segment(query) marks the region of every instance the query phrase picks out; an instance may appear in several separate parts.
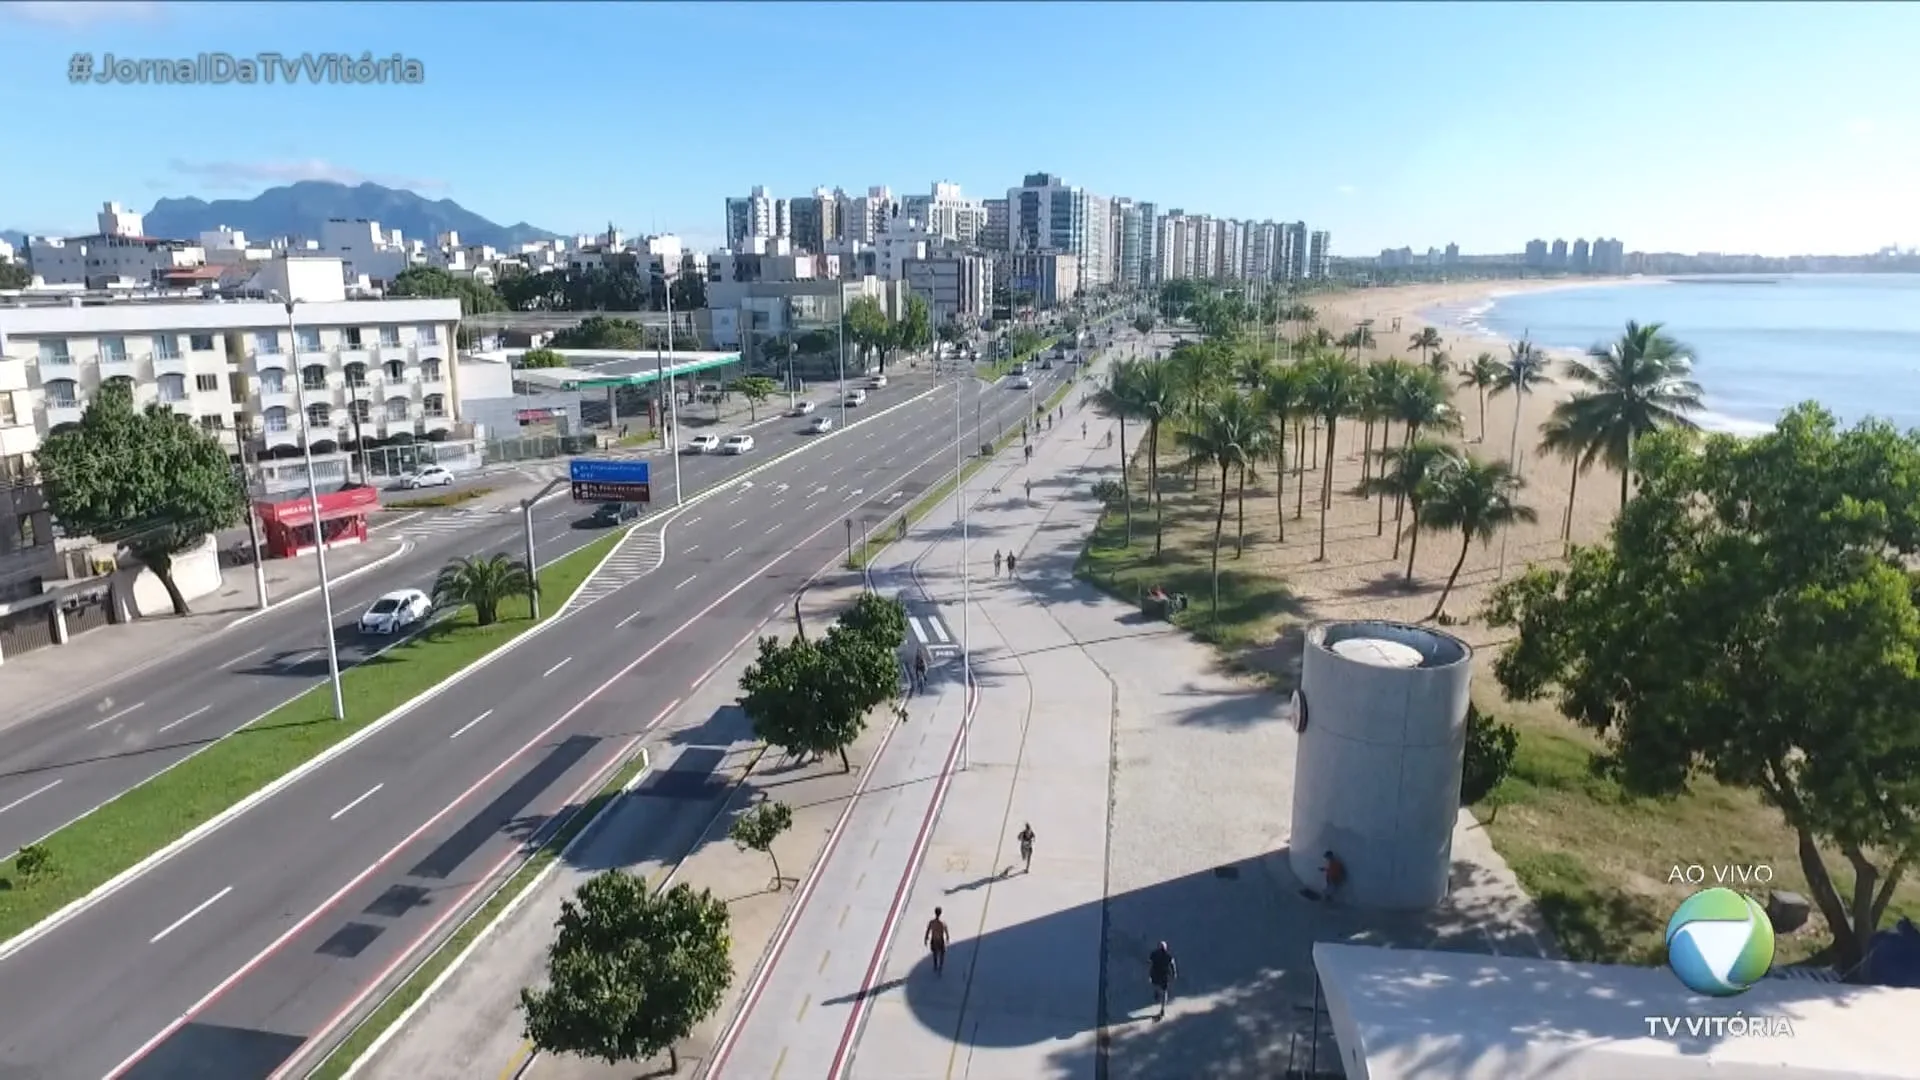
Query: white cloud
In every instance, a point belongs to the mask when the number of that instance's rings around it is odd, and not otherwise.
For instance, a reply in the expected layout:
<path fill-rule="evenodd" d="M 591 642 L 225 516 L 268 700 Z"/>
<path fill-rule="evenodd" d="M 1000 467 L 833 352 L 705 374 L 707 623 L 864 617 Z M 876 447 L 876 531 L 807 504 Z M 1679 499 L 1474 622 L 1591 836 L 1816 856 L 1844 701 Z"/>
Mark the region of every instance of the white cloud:
<path fill-rule="evenodd" d="M 368 173 L 318 159 L 251 162 L 212 161 L 200 162 L 172 159 L 168 167 L 176 173 L 194 178 L 207 188 L 214 190 L 240 190 L 288 184 L 304 180 L 320 180 L 352 185 L 368 182 L 420 192 L 444 191 L 448 186 L 444 181 L 421 177 Z"/>
<path fill-rule="evenodd" d="M 165 7 L 156 0 L 25 0 L 7 0 L 0 4 L 0 17 L 14 21 L 67 28 L 83 28 L 105 23 L 154 20 L 162 16 Z"/>

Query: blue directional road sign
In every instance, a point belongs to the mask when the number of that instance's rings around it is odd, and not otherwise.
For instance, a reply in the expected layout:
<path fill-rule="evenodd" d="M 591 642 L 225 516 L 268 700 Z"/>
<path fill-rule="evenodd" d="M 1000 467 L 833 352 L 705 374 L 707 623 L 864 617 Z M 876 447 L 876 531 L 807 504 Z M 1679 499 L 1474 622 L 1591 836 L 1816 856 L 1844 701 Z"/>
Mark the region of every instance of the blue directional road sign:
<path fill-rule="evenodd" d="M 650 464 L 643 460 L 574 459 L 569 462 L 569 476 L 574 501 L 598 503 L 611 502 L 650 503 Z"/>

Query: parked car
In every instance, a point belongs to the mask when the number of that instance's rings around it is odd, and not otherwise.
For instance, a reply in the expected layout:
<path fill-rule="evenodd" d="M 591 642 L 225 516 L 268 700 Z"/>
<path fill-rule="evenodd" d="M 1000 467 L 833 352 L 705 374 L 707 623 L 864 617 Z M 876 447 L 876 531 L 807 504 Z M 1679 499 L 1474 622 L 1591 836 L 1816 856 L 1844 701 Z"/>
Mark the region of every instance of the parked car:
<path fill-rule="evenodd" d="M 814 413 L 816 409 L 816 403 L 812 401 L 801 401 L 793 409 L 791 415 L 796 416 L 805 416 Z"/>
<path fill-rule="evenodd" d="M 695 436 L 688 441 L 683 448 L 683 453 L 694 454 L 702 454 L 716 452 L 720 446 L 720 440 L 718 436 L 708 434 Z"/>
<path fill-rule="evenodd" d="M 591 519 L 594 524 L 604 526 L 615 526 L 636 520 L 640 517 L 640 510 L 636 504 L 621 502 L 609 502 L 598 505 Z"/>
<path fill-rule="evenodd" d="M 432 609 L 432 600 L 423 592 L 416 589 L 405 589 L 388 593 L 377 599 L 360 618 L 358 628 L 361 633 L 385 635 L 396 633 L 425 619 Z"/>
<path fill-rule="evenodd" d="M 1012 388 L 1018 390 L 1030 390 L 1034 388 L 1034 382 L 1030 377 L 1020 376 L 1015 379 L 1012 384 Z"/>
<path fill-rule="evenodd" d="M 402 479 L 402 487 L 411 490 L 439 486 L 451 486 L 455 481 L 454 475 L 444 467 L 436 465 L 429 465 L 416 470 Z"/>
<path fill-rule="evenodd" d="M 822 434 L 831 431 L 833 427 L 833 421 L 831 417 L 825 416 L 819 416 L 814 419 L 807 429 L 808 434 Z"/>
<path fill-rule="evenodd" d="M 867 398 L 866 392 L 862 390 L 853 390 L 846 397 L 845 404 L 849 406 L 857 406 L 862 405 L 866 402 Z"/>
<path fill-rule="evenodd" d="M 871 388 L 876 389 L 883 388 L 888 385 L 888 376 L 881 374 L 874 375 L 870 382 Z"/>
<path fill-rule="evenodd" d="M 755 441 L 751 435 L 741 434 L 735 434 L 727 437 L 721 446 L 721 453 L 731 455 L 737 455 L 747 453 L 754 449 Z"/>

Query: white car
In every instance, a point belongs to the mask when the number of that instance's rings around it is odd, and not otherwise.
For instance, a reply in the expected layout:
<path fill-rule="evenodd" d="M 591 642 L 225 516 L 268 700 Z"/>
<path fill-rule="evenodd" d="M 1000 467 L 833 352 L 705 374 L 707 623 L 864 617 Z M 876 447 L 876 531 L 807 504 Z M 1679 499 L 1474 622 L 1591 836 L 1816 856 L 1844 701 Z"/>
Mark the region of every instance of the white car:
<path fill-rule="evenodd" d="M 845 404 L 849 406 L 857 406 L 862 405 L 866 402 L 867 398 L 866 392 L 862 390 L 855 390 L 846 395 Z"/>
<path fill-rule="evenodd" d="M 833 421 L 831 417 L 825 416 L 819 416 L 814 419 L 807 429 L 808 433 L 821 434 L 831 431 L 833 427 Z"/>
<path fill-rule="evenodd" d="M 727 437 L 721 446 L 721 454 L 736 455 L 747 453 L 754 449 L 755 441 L 751 435 L 741 434 L 736 434 Z"/>
<path fill-rule="evenodd" d="M 1012 387 L 1017 390 L 1030 390 L 1034 388 L 1034 382 L 1030 377 L 1020 376 L 1013 381 Z"/>
<path fill-rule="evenodd" d="M 805 416 L 814 413 L 816 409 L 816 403 L 812 401 L 801 401 L 794 408 L 791 415 L 796 416 Z"/>
<path fill-rule="evenodd" d="M 888 385 L 888 375 L 880 374 L 872 377 L 870 384 L 871 388 L 875 389 L 884 388 Z"/>
<path fill-rule="evenodd" d="M 405 589 L 388 593 L 375 601 L 361 617 L 358 624 L 359 631 L 364 634 L 390 635 L 418 623 L 427 617 L 433 608 L 432 600 L 422 591 L 415 589 Z"/>
<path fill-rule="evenodd" d="M 719 437 L 714 435 L 698 435 L 689 440 L 683 448 L 683 453 L 694 454 L 701 454 L 717 452 L 721 445 Z"/>
<path fill-rule="evenodd" d="M 430 465 L 419 469 L 406 476 L 402 482 L 404 487 L 410 490 L 438 486 L 450 486 L 455 482 L 455 478 L 451 472 L 442 466 Z"/>

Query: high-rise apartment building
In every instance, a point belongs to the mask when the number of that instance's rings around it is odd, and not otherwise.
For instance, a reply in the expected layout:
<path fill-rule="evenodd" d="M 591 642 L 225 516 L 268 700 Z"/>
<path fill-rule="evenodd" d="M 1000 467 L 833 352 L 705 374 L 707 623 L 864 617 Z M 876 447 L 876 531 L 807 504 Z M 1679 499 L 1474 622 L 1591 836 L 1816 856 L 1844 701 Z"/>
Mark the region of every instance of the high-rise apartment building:
<path fill-rule="evenodd" d="M 1111 206 L 1108 199 L 1067 184 L 1050 173 L 1027 174 L 1021 186 L 1008 190 L 1009 247 L 1014 252 L 1049 251 L 1075 255 L 1078 283 L 1081 287 L 1107 284 L 1111 270 L 1109 248 Z"/>
<path fill-rule="evenodd" d="M 1310 233 L 1308 256 L 1308 277 L 1314 279 L 1324 279 L 1330 276 L 1330 232 L 1323 230 Z"/>
<path fill-rule="evenodd" d="M 985 224 L 978 242 L 980 246 L 990 251 L 1006 252 L 1009 248 L 1008 200 L 1004 198 L 984 200 Z"/>
<path fill-rule="evenodd" d="M 1216 276 L 1224 280 L 1239 280 L 1244 272 L 1243 223 L 1234 219 L 1227 219 L 1220 222 L 1217 238 L 1218 250 L 1216 264 Z"/>
<path fill-rule="evenodd" d="M 1568 265 L 1568 243 L 1563 239 L 1557 239 L 1552 242 L 1547 263 L 1548 267 L 1563 269 Z"/>
<path fill-rule="evenodd" d="M 811 253 L 823 253 L 831 242 L 838 238 L 841 224 L 840 201 L 835 191 L 820 187 L 811 196 L 783 200 L 789 207 L 789 235 L 797 247 Z"/>
<path fill-rule="evenodd" d="M 1148 223 L 1141 204 L 1125 198 L 1116 198 L 1114 202 L 1114 249 L 1116 253 L 1115 282 L 1129 288 L 1137 288 L 1147 280 Z"/>
<path fill-rule="evenodd" d="M 1569 269 L 1576 273 L 1585 273 L 1590 269 L 1591 251 L 1589 243 L 1586 239 L 1580 238 L 1574 242 L 1569 260 Z"/>
<path fill-rule="evenodd" d="M 933 186 L 929 195 L 906 195 L 900 200 L 901 213 L 923 223 L 931 234 L 962 245 L 976 245 L 987 224 L 987 211 L 981 200 L 968 199 L 963 196 L 960 185 L 938 181 Z"/>
<path fill-rule="evenodd" d="M 1247 277 L 1253 280 L 1270 281 L 1279 280 L 1283 275 L 1283 265 L 1280 259 L 1280 239 L 1283 227 L 1271 221 L 1248 223 L 1247 258 Z"/>
<path fill-rule="evenodd" d="M 1532 239 L 1526 245 L 1523 260 L 1525 265 L 1531 267 L 1543 267 L 1547 265 L 1547 246 L 1546 241 L 1539 239 Z"/>
<path fill-rule="evenodd" d="M 773 238 L 778 235 L 775 202 L 765 186 L 754 186 L 747 197 L 729 197 L 725 201 L 727 247 L 736 249 L 744 246 L 747 241 L 756 238 Z"/>
<path fill-rule="evenodd" d="M 1192 277 L 1201 280 L 1211 280 L 1219 276 L 1220 234 L 1221 222 L 1206 215 L 1198 215 L 1192 226 L 1193 260 Z"/>
<path fill-rule="evenodd" d="M 1283 255 L 1286 269 L 1284 278 L 1288 282 L 1298 282 L 1308 278 L 1309 260 L 1309 234 L 1305 222 L 1295 222 L 1284 225 Z"/>
<path fill-rule="evenodd" d="M 840 239 L 873 244 L 877 235 L 883 231 L 882 222 L 893 216 L 896 206 L 891 190 L 885 185 L 870 186 L 865 196 L 847 196 L 842 202 L 845 224 Z"/>
<path fill-rule="evenodd" d="M 1593 272 L 1603 274 L 1620 274 L 1626 271 L 1626 255 L 1623 242 L 1616 239 L 1602 238 L 1594 242 L 1591 254 L 1591 267 Z"/>
<path fill-rule="evenodd" d="M 1146 285 L 1159 281 L 1159 248 L 1160 232 L 1157 205 L 1151 202 L 1142 202 L 1137 205 L 1140 222 L 1141 247 L 1140 258 L 1140 284 Z"/>

